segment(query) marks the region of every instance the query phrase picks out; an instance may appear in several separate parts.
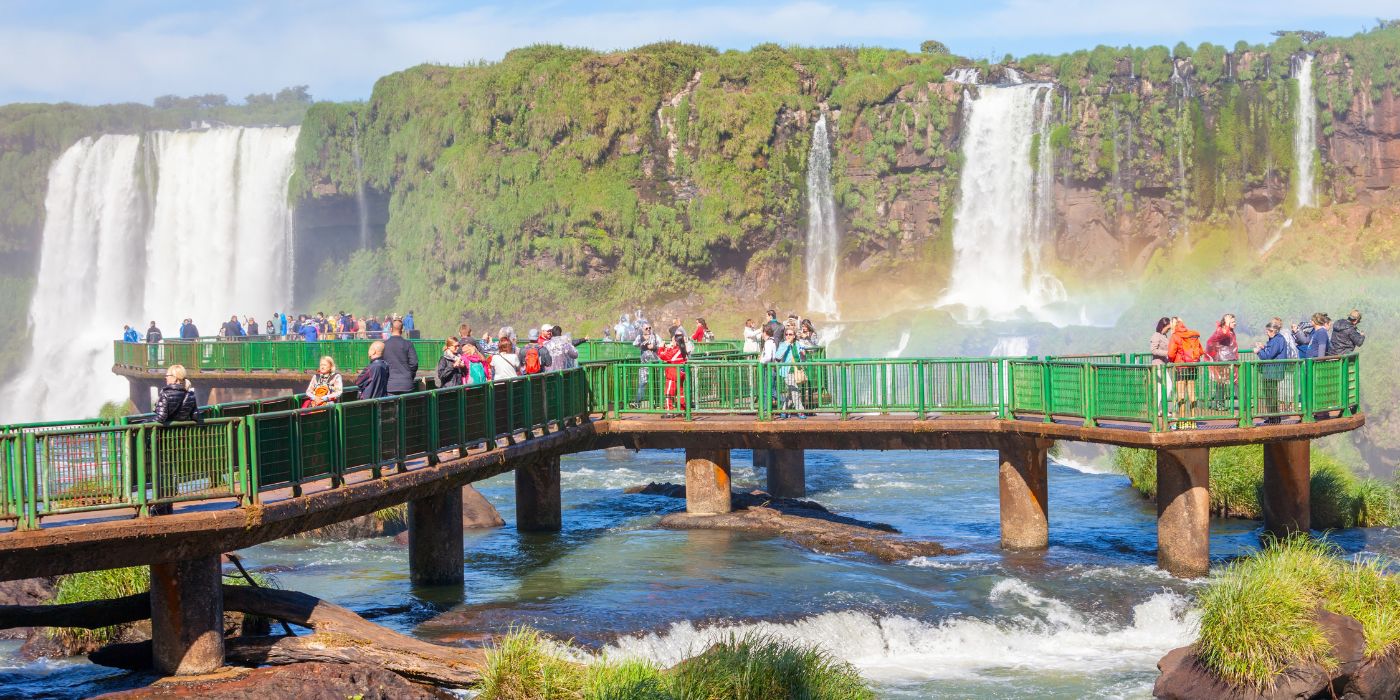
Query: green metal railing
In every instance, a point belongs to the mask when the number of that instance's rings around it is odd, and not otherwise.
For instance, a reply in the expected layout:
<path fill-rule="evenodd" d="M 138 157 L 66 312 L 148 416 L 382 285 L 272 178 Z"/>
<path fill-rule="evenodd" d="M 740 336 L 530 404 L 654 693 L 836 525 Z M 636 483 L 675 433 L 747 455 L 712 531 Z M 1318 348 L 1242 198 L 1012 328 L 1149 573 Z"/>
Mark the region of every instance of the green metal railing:
<path fill-rule="evenodd" d="M 356 472 L 369 471 L 374 479 L 417 458 L 483 445 L 492 449 L 500 437 L 524 435 L 594 415 L 669 414 L 693 418 L 707 414 L 751 415 L 761 420 L 806 413 L 837 415 L 899 414 L 921 419 L 944 415 L 967 415 L 1160 431 L 1224 421 L 1243 427 L 1293 416 L 1304 422 L 1354 413 L 1360 405 L 1360 359 L 1354 355 L 1325 359 L 1153 365 L 1123 355 L 1065 358 L 960 358 L 828 360 L 815 348 L 802 363 L 758 363 L 740 351 L 721 348 L 681 365 L 639 363 L 631 358 L 595 360 L 577 369 L 359 401 L 355 387 L 348 388 L 341 404 L 300 409 L 301 395 L 205 407 L 203 424 L 158 425 L 149 414 L 112 421 L 89 420 L 0 426 L 0 519 L 16 520 L 19 528 L 38 528 L 41 518 L 67 513 L 130 507 L 147 516 L 153 506 L 198 499 L 232 499 L 255 504 L 267 490 L 287 488 L 297 495 L 307 482 L 329 479 L 334 488 Z"/>

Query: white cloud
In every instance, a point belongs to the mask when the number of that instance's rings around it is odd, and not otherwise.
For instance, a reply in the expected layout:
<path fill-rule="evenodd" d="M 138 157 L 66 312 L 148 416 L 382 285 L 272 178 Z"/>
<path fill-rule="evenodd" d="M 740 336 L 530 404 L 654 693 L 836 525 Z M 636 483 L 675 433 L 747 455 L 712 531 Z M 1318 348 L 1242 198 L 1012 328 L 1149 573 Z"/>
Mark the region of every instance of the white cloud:
<path fill-rule="evenodd" d="M 364 98 L 376 77 L 424 62 L 458 63 L 498 58 L 511 48 L 536 43 L 558 43 L 607 49 L 624 48 L 669 39 L 731 47 L 768 41 L 803 45 L 880 44 L 911 47 L 924 38 L 939 38 L 958 50 L 983 53 L 992 43 L 1022 53 L 1017 44 L 1075 36 L 1092 45 L 1095 36 L 1152 36 L 1164 41 L 1208 29 L 1259 27 L 1262 17 L 1271 27 L 1305 26 L 1311 21 L 1342 17 L 1362 19 L 1395 14 L 1394 0 L 1362 0 L 1325 4 L 1300 0 L 1247 0 L 1225 6 L 1217 0 L 1040 2 L 1020 0 L 955 7 L 905 2 L 847 4 L 806 0 L 761 4 L 647 4 L 636 10 L 584 10 L 562 3 L 537 4 L 528 8 L 488 5 L 443 13 L 423 5 L 363 1 L 283 3 L 255 0 L 221 9 L 173 12 L 126 24 L 63 28 L 25 26 L 23 19 L 0 27 L 0 101 L 31 99 L 87 102 L 148 101 L 156 95 L 222 92 L 234 97 L 307 83 L 315 96 L 336 99 Z"/>

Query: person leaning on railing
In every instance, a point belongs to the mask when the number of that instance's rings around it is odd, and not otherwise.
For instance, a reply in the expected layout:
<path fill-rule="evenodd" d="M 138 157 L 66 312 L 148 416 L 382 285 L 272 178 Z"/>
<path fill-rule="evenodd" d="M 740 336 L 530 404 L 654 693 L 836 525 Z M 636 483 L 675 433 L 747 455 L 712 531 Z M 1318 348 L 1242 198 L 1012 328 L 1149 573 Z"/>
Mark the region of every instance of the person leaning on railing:
<path fill-rule="evenodd" d="M 796 365 L 805 360 L 806 350 L 800 346 L 795 325 L 784 328 L 784 341 L 776 347 L 775 361 L 781 365 L 778 374 L 784 389 L 783 409 L 792 409 L 799 418 L 806 418 L 802 397 L 802 388 L 806 381 L 806 371 Z"/>
<path fill-rule="evenodd" d="M 1288 347 L 1282 331 L 1283 325 L 1282 319 L 1275 317 L 1265 327 L 1267 340 L 1256 345 L 1257 359 L 1264 362 L 1260 372 L 1262 396 L 1266 413 L 1277 414 L 1280 406 L 1279 395 L 1279 386 L 1285 375 L 1286 367 L 1284 363 L 1272 362 L 1268 361 L 1286 359 Z M 1271 415 L 1264 418 L 1264 423 L 1280 423 L 1279 415 Z"/>
<path fill-rule="evenodd" d="M 156 422 L 166 426 L 175 421 L 198 421 L 200 417 L 198 412 L 197 399 L 194 389 L 188 380 L 185 366 L 176 363 L 168 368 L 165 375 L 165 384 L 160 390 L 154 412 Z"/>
<path fill-rule="evenodd" d="M 319 360 L 318 371 L 313 374 L 306 391 L 306 397 L 302 404 L 302 408 L 323 406 L 338 401 L 343 393 L 343 379 L 341 374 L 336 371 L 336 366 L 332 357 L 324 356 Z"/>
<path fill-rule="evenodd" d="M 390 371 L 388 363 L 383 359 L 384 349 L 384 342 L 376 340 L 370 344 L 368 351 L 369 363 L 356 379 L 355 383 L 360 389 L 360 399 L 372 399 L 384 397 L 388 394 L 387 389 Z"/>

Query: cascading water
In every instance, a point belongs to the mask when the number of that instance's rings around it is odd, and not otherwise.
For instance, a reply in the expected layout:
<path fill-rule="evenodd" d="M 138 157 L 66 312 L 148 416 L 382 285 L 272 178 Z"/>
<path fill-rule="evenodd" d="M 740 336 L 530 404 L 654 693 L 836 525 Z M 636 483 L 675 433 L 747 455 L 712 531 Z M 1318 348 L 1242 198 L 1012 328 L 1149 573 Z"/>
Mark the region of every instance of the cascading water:
<path fill-rule="evenodd" d="M 1189 114 L 1186 106 L 1192 95 L 1189 78 L 1180 72 L 1178 62 L 1173 59 L 1173 72 L 1170 81 L 1179 87 L 1178 93 L 1176 123 L 1176 159 L 1179 206 L 1177 227 L 1183 239 L 1189 242 L 1189 191 L 1186 172 L 1185 155 L 1185 142 L 1190 130 Z"/>
<path fill-rule="evenodd" d="M 1294 58 L 1294 76 L 1298 83 L 1298 100 L 1295 117 L 1294 149 L 1296 164 L 1296 196 L 1298 208 L 1317 206 L 1314 183 L 1314 156 L 1316 152 L 1316 99 L 1313 92 L 1312 70 L 1313 56 L 1305 53 L 1301 58 Z"/>
<path fill-rule="evenodd" d="M 365 188 L 365 178 L 363 170 L 363 160 L 360 146 L 358 117 L 355 117 L 353 124 L 354 128 L 352 140 L 352 149 L 353 163 L 356 179 L 356 196 L 358 215 L 360 249 L 368 249 L 370 245 L 368 218 L 368 211 Z"/>
<path fill-rule="evenodd" d="M 31 350 L 29 364 L 9 386 L 9 395 L 19 397 L 5 408 L 7 420 L 39 420 L 93 416 L 104 402 L 126 397 L 126 380 L 111 374 L 111 341 L 119 337 L 121 324 L 132 324 L 143 336 L 148 322 L 154 318 L 167 336 L 175 336 L 180 318 L 192 318 L 209 332 L 234 312 L 264 317 L 290 302 L 290 213 L 286 194 L 298 128 L 226 128 L 186 132 L 153 132 L 143 137 L 111 135 L 82 140 L 63 153 L 50 169 L 39 274 L 30 312 Z"/>
<path fill-rule="evenodd" d="M 936 304 L 940 307 L 960 307 L 959 319 L 968 322 L 1012 320 L 1027 313 L 1033 316 L 1049 305 L 1067 299 L 1063 284 L 1041 269 L 1041 247 L 1049 237 L 1053 222 L 1052 177 L 1049 148 L 1049 112 L 1053 90 L 1048 84 L 1028 84 L 982 88 L 967 112 L 963 146 L 964 165 L 953 233 L 954 261 L 950 286 Z"/>
<path fill-rule="evenodd" d="M 839 238 L 831 180 L 831 157 L 826 118 L 823 114 L 813 127 L 812 145 L 809 153 L 807 177 L 807 189 L 809 205 L 805 260 L 809 311 L 833 318 L 837 316 L 837 305 L 835 300 Z"/>

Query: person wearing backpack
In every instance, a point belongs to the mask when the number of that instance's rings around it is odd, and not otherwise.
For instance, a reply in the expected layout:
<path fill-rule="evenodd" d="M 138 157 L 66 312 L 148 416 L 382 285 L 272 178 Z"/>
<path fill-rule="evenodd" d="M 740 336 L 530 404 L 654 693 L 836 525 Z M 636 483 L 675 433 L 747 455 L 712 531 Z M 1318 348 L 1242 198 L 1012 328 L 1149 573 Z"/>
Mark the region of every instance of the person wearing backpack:
<path fill-rule="evenodd" d="M 487 383 L 492 379 L 491 369 L 487 359 L 481 352 L 477 344 L 467 342 L 460 345 L 460 359 L 463 365 L 463 375 L 464 383 L 468 385 L 475 385 Z"/>
<path fill-rule="evenodd" d="M 519 351 L 521 375 L 539 374 L 545 371 L 545 367 L 549 366 L 551 359 L 548 353 L 539 343 L 540 334 L 537 329 L 532 329 L 529 334 L 529 342 Z"/>
<path fill-rule="evenodd" d="M 1169 342 L 1168 359 L 1174 365 L 1188 365 L 1199 363 L 1205 354 L 1198 332 L 1190 329 L 1183 321 L 1178 318 Z M 1178 416 L 1186 417 L 1197 410 L 1196 385 L 1199 367 L 1170 367 L 1177 390 Z"/>
<path fill-rule="evenodd" d="M 1310 321 L 1311 325 L 1310 340 L 1305 350 L 1300 347 L 1300 357 L 1315 359 L 1324 357 L 1328 354 L 1330 346 L 1330 336 L 1328 329 L 1331 324 L 1330 317 L 1323 313 L 1319 312 L 1313 314 Z"/>
<path fill-rule="evenodd" d="M 685 371 L 676 366 L 685 364 L 689 355 L 685 334 L 678 330 L 673 336 L 671 341 L 657 353 L 660 360 L 670 365 L 665 369 L 664 406 L 668 413 L 665 417 L 671 417 L 669 412 L 678 409 L 684 411 L 686 407 L 684 395 L 684 387 L 686 376 Z"/>

